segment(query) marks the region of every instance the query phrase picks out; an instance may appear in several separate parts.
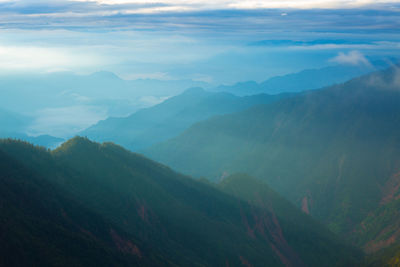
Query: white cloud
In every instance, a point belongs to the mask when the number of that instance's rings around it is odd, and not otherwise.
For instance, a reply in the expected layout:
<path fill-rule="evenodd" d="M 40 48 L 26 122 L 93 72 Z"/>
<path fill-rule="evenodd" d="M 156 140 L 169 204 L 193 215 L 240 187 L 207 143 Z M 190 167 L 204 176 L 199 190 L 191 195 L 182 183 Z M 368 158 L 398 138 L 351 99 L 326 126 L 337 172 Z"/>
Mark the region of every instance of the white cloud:
<path fill-rule="evenodd" d="M 216 55 L 233 49 L 233 45 L 208 42 L 178 33 L 165 33 L 141 31 L 94 31 L 44 30 L 30 30 L 12 29 L 6 30 L 0 29 L 0 73 L 33 72 L 40 72 L 45 73 L 61 71 L 70 71 L 85 74 L 103 70 L 108 70 L 116 73 L 125 79 L 151 79 L 168 80 L 181 79 L 175 75 L 169 76 L 168 66 L 179 66 L 183 64 L 188 64 L 210 58 Z"/>
<path fill-rule="evenodd" d="M 34 114 L 36 118 L 33 123 L 29 128 L 29 133 L 32 135 L 49 134 L 55 136 L 66 138 L 79 132 L 99 121 L 99 120 L 107 118 L 107 113 L 106 109 L 99 107 L 80 105 L 82 106 L 74 106 L 55 108 L 47 108 L 40 110 Z"/>
<path fill-rule="evenodd" d="M 81 52 L 68 48 L 34 46 L 18 45 L 2 45 L 0 42 L 0 71 L 14 71 L 12 70 L 24 71 L 38 70 L 45 71 L 51 71 L 55 69 L 60 69 L 67 70 L 71 68 L 89 66 L 100 63 L 100 58 L 94 55 L 91 55 L 82 51 Z"/>
<path fill-rule="evenodd" d="M 371 5 L 393 3 L 398 3 L 398 0 L 302 0 L 298 1 L 292 0 L 272 0 L 268 1 L 256 0 L 237 0 L 230 2 L 229 6 L 237 8 L 251 9 L 262 8 L 298 8 L 302 9 L 315 8 L 354 8 Z"/>
<path fill-rule="evenodd" d="M 367 58 L 361 53 L 358 51 L 351 51 L 347 53 L 343 52 L 339 52 L 339 54 L 335 57 L 330 60 L 332 62 L 348 65 L 364 65 L 368 66 L 371 65 Z"/>
<path fill-rule="evenodd" d="M 165 8 L 155 7 L 151 7 L 135 11 L 138 12 L 151 13 L 155 12 L 178 11 L 184 11 L 196 9 L 223 9 L 230 8 L 247 9 L 270 8 L 298 8 L 302 9 L 313 8 L 354 8 L 371 5 L 378 5 L 383 4 L 398 3 L 398 0 L 297 0 L 271 0 L 267 1 L 263 0 L 158 0 L 156 4 L 164 4 L 170 6 Z M 104 5 L 140 4 L 138 5 L 149 4 L 149 1 L 139 0 L 73 0 L 71 1 L 84 2 L 93 2 Z"/>

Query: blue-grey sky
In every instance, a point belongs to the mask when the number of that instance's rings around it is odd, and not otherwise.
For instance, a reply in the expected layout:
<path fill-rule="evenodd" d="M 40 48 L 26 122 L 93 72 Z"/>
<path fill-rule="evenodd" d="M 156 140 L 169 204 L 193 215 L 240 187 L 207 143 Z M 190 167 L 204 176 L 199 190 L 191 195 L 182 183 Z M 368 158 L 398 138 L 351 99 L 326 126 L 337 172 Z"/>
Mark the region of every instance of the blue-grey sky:
<path fill-rule="evenodd" d="M 126 115 L 141 107 L 157 103 L 177 93 L 187 85 L 214 86 L 252 80 L 260 82 L 274 76 L 330 65 L 368 65 L 375 59 L 400 57 L 400 0 L 185 0 L 158 0 L 152 1 L 130 0 L 96 0 L 90 1 L 46 0 L 0 0 L 0 108 L 34 116 L 28 134 L 49 134 L 68 137 L 106 117 Z M 80 74 L 90 74 L 99 71 L 110 71 L 125 79 L 149 78 L 168 81 L 157 85 L 164 91 L 155 93 L 150 90 L 155 84 L 141 81 L 121 88 L 132 88 L 131 91 L 116 90 L 115 85 L 104 85 L 99 93 L 99 84 L 90 92 L 83 90 L 85 83 L 78 85 L 69 82 L 71 75 L 61 75 L 50 83 L 41 81 L 33 87 L 27 82 L 50 73 L 61 72 Z M 31 78 L 20 78 L 23 73 Z"/>
<path fill-rule="evenodd" d="M 312 0 L 288 1 L 276 0 L 264 1 L 250 0 L 184 1 L 162 0 L 152 1 L 126 0 L 72 1 L 62 0 L 0 0 L 0 69 L 1 73 L 18 72 L 39 72 L 72 71 L 78 73 L 89 73 L 101 70 L 111 71 L 126 79 L 145 78 L 168 79 L 189 79 L 207 81 L 215 84 L 251 80 L 262 81 L 271 76 L 332 64 L 365 64 L 367 60 L 385 56 L 398 56 L 400 44 L 400 1 L 377 1 L 361 0 L 321 1 Z"/>

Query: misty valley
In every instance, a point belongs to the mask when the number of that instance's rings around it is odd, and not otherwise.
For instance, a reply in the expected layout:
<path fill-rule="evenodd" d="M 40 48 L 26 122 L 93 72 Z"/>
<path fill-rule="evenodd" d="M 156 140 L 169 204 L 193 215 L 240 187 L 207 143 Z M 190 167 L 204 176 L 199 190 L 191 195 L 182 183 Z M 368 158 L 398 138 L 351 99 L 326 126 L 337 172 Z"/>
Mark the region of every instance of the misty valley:
<path fill-rule="evenodd" d="M 99 1 L 52 1 L 0 0 L 0 266 L 208 266 L 367 267 L 400 266 L 400 4 L 397 0 L 371 1 L 223 1 Z"/>

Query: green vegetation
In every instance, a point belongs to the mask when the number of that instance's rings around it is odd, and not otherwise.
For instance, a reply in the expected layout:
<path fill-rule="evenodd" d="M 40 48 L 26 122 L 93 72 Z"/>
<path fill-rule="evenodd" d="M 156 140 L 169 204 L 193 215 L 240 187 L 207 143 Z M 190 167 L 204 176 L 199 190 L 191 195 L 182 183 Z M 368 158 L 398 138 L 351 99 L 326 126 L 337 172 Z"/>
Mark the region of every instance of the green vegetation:
<path fill-rule="evenodd" d="M 333 266 L 343 262 L 352 267 L 359 259 L 360 253 L 339 241 L 329 232 L 267 188 L 264 197 L 274 199 L 268 208 L 233 196 L 230 189 L 235 184 L 222 183 L 221 187 L 226 193 L 212 185 L 200 182 L 179 174 L 164 166 L 110 143 L 98 144 L 83 138 L 73 138 L 55 150 L 51 151 L 18 141 L 2 140 L 0 146 L 2 168 L 1 183 L 11 185 L 1 187 L 1 213 L 0 228 L 7 241 L 1 245 L 9 247 L 1 252 L 1 260 L 8 265 L 25 265 L 34 261 L 39 265 L 67 266 L 76 265 L 103 265 L 107 266 L 124 265 L 136 265 L 223 266 L 227 264 L 237 266 L 249 263 L 253 266 L 278 266 L 282 265 Z M 7 255 L 13 255 L 10 262 Z"/>
<path fill-rule="evenodd" d="M 143 249 L 143 253 L 147 259 L 140 259 L 129 248 L 129 244 L 140 244 L 130 235 L 93 212 L 89 210 L 72 198 L 68 193 L 46 180 L 40 175 L 4 153 L 0 150 L 0 231 L 1 235 L 0 250 L 0 266 L 129 266 L 144 265 L 152 263 L 161 263 L 163 259 L 154 257 L 151 261 L 152 253 Z M 34 148 L 27 144 L 22 144 L 26 149 L 26 154 L 30 150 L 34 150 L 37 156 L 47 154 L 45 150 Z M 115 239 L 118 236 L 123 236 L 126 243 L 118 244 Z"/>
<path fill-rule="evenodd" d="M 253 213 L 258 225 L 265 223 L 269 229 L 273 229 L 277 232 L 271 241 L 277 247 L 281 249 L 286 257 L 295 262 L 297 255 L 303 255 L 302 258 L 307 258 L 307 262 L 312 262 L 312 265 L 318 266 L 320 260 L 315 256 L 330 248 L 325 246 L 323 239 L 340 241 L 330 232 L 324 227 L 271 189 L 263 182 L 245 174 L 234 174 L 224 179 L 219 185 L 220 189 L 247 202 L 252 206 L 261 208 L 262 212 Z M 330 261 L 335 262 L 336 266 L 342 266 L 351 265 L 350 263 L 337 258 L 333 255 Z M 342 244 L 343 248 L 347 250 L 350 255 L 357 252 L 349 245 Z M 298 233 L 305 233 L 309 233 L 308 238 L 314 242 L 308 242 Z M 297 248 L 297 252 L 293 251 L 285 242 L 292 244 L 292 246 Z M 262 215 L 270 217 L 269 221 L 262 221 Z M 274 225 L 273 223 L 276 217 L 280 224 Z M 285 236 L 284 240 L 280 239 Z M 313 253 L 308 252 L 313 251 Z"/>
<path fill-rule="evenodd" d="M 332 230 L 365 249 L 369 242 L 377 238 L 380 232 L 387 228 L 393 228 L 380 238 L 385 240 L 393 238 L 396 243 L 400 237 L 391 235 L 398 226 L 398 219 L 397 209 L 387 204 L 398 198 L 400 162 L 400 108 L 399 71 L 396 66 L 387 70 L 367 75 L 336 86 L 309 92 L 272 103 L 258 106 L 242 112 L 212 118 L 196 124 L 181 135 L 147 150 L 146 155 L 190 175 L 208 177 L 215 181 L 231 173 L 244 172 L 265 181 L 275 190 L 328 226 Z M 375 221 L 373 230 L 359 231 L 363 220 L 367 225 Z M 368 218 L 373 213 L 376 218 Z"/>
<path fill-rule="evenodd" d="M 393 245 L 379 252 L 369 256 L 366 260 L 364 265 L 368 267 L 395 267 L 400 266 L 400 245 Z"/>

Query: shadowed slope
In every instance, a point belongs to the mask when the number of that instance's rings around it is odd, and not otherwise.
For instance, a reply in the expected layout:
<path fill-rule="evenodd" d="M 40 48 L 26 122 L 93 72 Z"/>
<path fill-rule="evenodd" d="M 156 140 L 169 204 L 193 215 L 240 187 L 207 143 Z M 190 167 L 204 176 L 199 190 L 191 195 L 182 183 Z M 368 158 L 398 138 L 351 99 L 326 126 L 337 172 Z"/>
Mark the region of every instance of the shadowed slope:
<path fill-rule="evenodd" d="M 355 230 L 370 212 L 391 201 L 397 199 L 400 167 L 400 104 L 400 76 L 398 68 L 394 67 L 387 70 L 358 78 L 343 84 L 282 100 L 275 103 L 255 107 L 246 111 L 230 115 L 216 117 L 195 125 L 180 136 L 164 143 L 153 147 L 145 153 L 150 156 L 184 172 L 198 176 L 207 176 L 214 179 L 233 172 L 245 172 L 266 180 L 270 186 L 328 225 L 333 230 L 353 240 L 360 238 Z"/>
<path fill-rule="evenodd" d="M 339 261 L 354 263 L 359 254 L 341 243 L 324 230 L 311 232 L 301 230 L 296 234 L 289 230 L 296 222 L 288 220 L 282 215 L 273 216 L 263 207 L 258 207 L 224 193 L 213 187 L 178 174 L 166 167 L 110 143 L 98 144 L 83 138 L 73 138 L 51 153 L 15 142 L 2 142 L 0 149 L 17 158 L 36 171 L 71 194 L 75 199 L 134 237 L 139 251 L 146 251 L 145 247 L 151 247 L 160 257 L 178 265 L 196 265 L 219 266 L 227 264 L 239 266 L 247 262 L 255 266 L 264 266 L 295 265 L 299 262 L 312 266 L 333 265 Z M 286 241 L 284 246 L 271 244 L 275 235 L 282 236 Z M 287 251 L 293 251 L 299 258 L 287 257 Z M 252 233 L 247 230 L 257 227 L 262 232 Z M 262 218 L 264 225 L 258 225 L 256 218 Z M 152 260 L 143 253 L 141 259 Z M 315 248 L 307 252 L 301 247 Z M 125 236 L 119 235 L 125 241 Z"/>
<path fill-rule="evenodd" d="M 58 187 L 46 180 L 40 175 L 7 155 L 0 149 L 0 253 L 0 266 L 140 266 L 161 263 L 163 258 L 154 258 L 150 260 L 152 253 L 140 244 L 129 235 L 97 214 L 87 209 Z M 138 251 L 137 244 L 144 249 Z"/>

